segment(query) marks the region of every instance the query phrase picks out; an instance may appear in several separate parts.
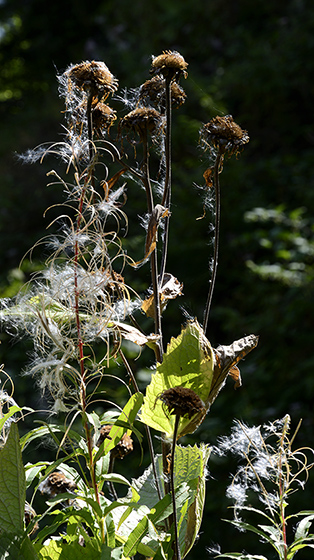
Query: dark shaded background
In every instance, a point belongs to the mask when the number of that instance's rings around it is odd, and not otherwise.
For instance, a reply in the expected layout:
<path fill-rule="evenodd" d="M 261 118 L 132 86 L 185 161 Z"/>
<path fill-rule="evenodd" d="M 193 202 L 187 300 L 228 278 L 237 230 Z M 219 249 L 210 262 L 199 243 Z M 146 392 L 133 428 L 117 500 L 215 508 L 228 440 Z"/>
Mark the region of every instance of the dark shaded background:
<path fill-rule="evenodd" d="M 169 270 L 184 283 L 184 300 L 173 304 L 164 315 L 166 338 L 177 335 L 184 320 L 180 305 L 201 320 L 208 282 L 208 265 L 211 249 L 208 233 L 208 219 L 195 221 L 202 213 L 202 200 L 193 183 L 203 184 L 202 176 L 207 164 L 197 145 L 199 127 L 215 115 L 231 114 L 249 133 L 251 140 L 240 158 L 226 161 L 222 177 L 222 226 L 219 268 L 211 318 L 210 339 L 213 345 L 227 344 L 249 333 L 260 334 L 259 346 L 242 365 L 243 387 L 235 393 L 230 382 L 216 401 L 209 416 L 190 442 L 201 439 L 214 444 L 218 435 L 228 433 L 234 417 L 249 423 L 260 423 L 290 414 L 294 428 L 303 417 L 297 445 L 313 445 L 313 403 L 314 397 L 313 314 L 314 196 L 313 181 L 314 5 L 311 1 L 293 0 L 185 1 L 161 0 L 148 3 L 123 0 L 90 2 L 79 0 L 45 3 L 39 0 L 3 0 L 0 5 L 0 108 L 1 114 L 0 159 L 0 288 L 2 296 L 11 296 L 40 264 L 46 253 L 35 252 L 33 264 L 27 258 L 21 270 L 17 268 L 22 257 L 34 243 L 44 235 L 49 220 L 43 218 L 44 209 L 60 200 L 60 189 L 46 186 L 46 172 L 58 164 L 51 161 L 31 167 L 22 165 L 15 155 L 44 142 L 60 139 L 62 102 L 58 97 L 55 75 L 72 63 L 87 59 L 104 60 L 119 80 L 121 88 L 138 86 L 148 77 L 151 58 L 166 49 L 178 50 L 189 63 L 189 77 L 182 83 L 188 95 L 186 104 L 174 114 L 173 165 L 173 200 Z M 263 547 L 246 535 L 238 533 L 220 520 L 233 515 L 226 508 L 225 489 L 232 466 L 231 461 L 213 462 L 209 465 L 214 479 L 208 480 L 208 497 L 201 538 L 189 557 L 198 557 L 211 542 L 219 542 L 224 550 L 246 550 L 262 555 Z M 15 396 L 20 405 L 40 403 L 28 381 L 19 375 L 26 363 L 30 345 L 27 341 L 13 345 L 7 334 L 1 333 L 1 361 L 16 383 Z M 312 509 L 313 483 L 309 482 L 308 491 L 300 492 L 295 505 L 301 509 Z M 257 207 L 264 209 L 265 220 L 247 221 L 245 213 Z M 141 210 L 130 189 L 129 203 L 131 222 Z M 277 264 L 277 274 L 267 274 L 265 266 Z M 139 287 L 147 287 L 144 271 L 139 280 Z M 303 551 L 299 559 L 312 557 Z M 247 265 L 255 262 L 255 272 Z"/>

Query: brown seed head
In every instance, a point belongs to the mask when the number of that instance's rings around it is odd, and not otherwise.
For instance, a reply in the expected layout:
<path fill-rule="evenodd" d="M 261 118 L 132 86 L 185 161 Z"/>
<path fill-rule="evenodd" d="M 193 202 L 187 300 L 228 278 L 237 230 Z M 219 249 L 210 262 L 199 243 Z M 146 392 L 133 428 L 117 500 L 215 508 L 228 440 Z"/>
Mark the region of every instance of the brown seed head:
<path fill-rule="evenodd" d="M 98 137 L 107 132 L 113 123 L 116 118 L 116 112 L 112 109 L 106 104 L 102 102 L 100 102 L 94 107 L 92 115 L 93 129 Z"/>
<path fill-rule="evenodd" d="M 153 57 L 151 69 L 151 73 L 156 74 L 160 73 L 166 78 L 174 79 L 179 77 L 182 73 L 186 79 L 187 73 L 186 71 L 188 64 L 185 60 L 181 54 L 175 51 L 164 51 L 162 54 L 156 57 Z"/>
<path fill-rule="evenodd" d="M 80 89 L 86 90 L 99 97 L 106 97 L 117 90 L 118 86 L 118 82 L 108 68 L 105 63 L 97 61 L 91 61 L 93 62 L 86 61 L 71 67 L 67 72 L 67 74 L 71 81 Z"/>
<path fill-rule="evenodd" d="M 206 148 L 211 145 L 222 153 L 229 152 L 231 155 L 235 153 L 237 154 L 244 145 L 249 142 L 249 137 L 247 131 L 242 129 L 237 123 L 235 123 L 231 115 L 228 115 L 224 117 L 217 116 L 203 126 L 200 132 L 200 138 Z"/>
<path fill-rule="evenodd" d="M 125 433 L 119 442 L 111 451 L 111 455 L 115 458 L 123 459 L 126 455 L 133 451 L 133 441 L 131 437 L 126 433 Z M 103 425 L 100 431 L 99 437 L 96 445 L 99 446 L 103 443 L 104 440 L 108 438 L 112 427 L 111 425 Z"/>
<path fill-rule="evenodd" d="M 25 527 L 28 527 L 36 515 L 36 511 L 32 508 L 28 502 L 25 502 L 24 511 L 24 517 Z M 38 530 L 39 526 L 37 522 L 36 522 L 30 534 L 31 534 L 37 530 Z"/>
<path fill-rule="evenodd" d="M 48 494 L 50 497 L 54 497 L 59 494 L 68 492 L 72 492 L 78 488 L 75 482 L 69 479 L 61 472 L 56 471 L 51 473 L 50 473 L 48 477 L 41 483 L 39 487 L 40 491 L 44 494 Z"/>
<path fill-rule="evenodd" d="M 161 117 L 159 112 L 152 108 L 148 107 L 140 107 L 128 113 L 124 118 L 121 119 L 119 126 L 119 130 L 125 129 L 133 132 L 138 134 L 142 141 L 146 132 L 153 133 L 157 132 L 159 127 L 161 123 Z"/>
<path fill-rule="evenodd" d="M 191 389 L 186 388 L 179 386 L 177 386 L 164 391 L 156 398 L 162 400 L 170 415 L 178 415 L 182 417 L 188 417 L 189 419 L 196 414 L 204 410 L 205 406 L 203 402 L 197 394 Z"/>
<path fill-rule="evenodd" d="M 159 75 L 157 75 L 152 78 L 144 83 L 140 88 L 140 94 L 139 99 L 144 103 L 159 105 L 164 106 L 165 102 L 165 81 L 163 77 Z M 173 105 L 177 107 L 181 106 L 185 101 L 186 95 L 182 87 L 180 87 L 174 80 L 171 84 L 171 100 Z"/>

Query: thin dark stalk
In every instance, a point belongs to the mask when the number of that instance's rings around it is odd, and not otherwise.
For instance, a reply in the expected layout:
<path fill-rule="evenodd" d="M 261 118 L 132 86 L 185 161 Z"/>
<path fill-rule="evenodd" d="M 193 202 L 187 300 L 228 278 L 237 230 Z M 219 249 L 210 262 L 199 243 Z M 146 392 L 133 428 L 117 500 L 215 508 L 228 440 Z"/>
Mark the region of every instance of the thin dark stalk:
<path fill-rule="evenodd" d="M 159 486 L 159 482 L 154 457 L 154 451 L 152 439 L 151 434 L 149 427 L 145 424 L 146 433 L 147 437 L 149 450 L 151 459 L 152 466 L 156 487 L 157 492 L 159 500 L 163 499 L 162 498 L 161 491 Z M 120 348 L 119 354 L 128 373 L 132 382 L 134 388 L 136 392 L 140 392 L 135 377 L 131 368 L 122 350 Z"/>
<path fill-rule="evenodd" d="M 174 547 L 174 560 L 181 560 L 180 546 L 179 541 L 178 529 L 177 525 L 176 502 L 175 496 L 174 473 L 175 450 L 179 424 L 180 420 L 180 415 L 177 414 L 176 417 L 173 438 L 172 449 L 171 453 L 170 476 L 170 481 L 171 493 L 173 509 L 173 517 Z"/>
<path fill-rule="evenodd" d="M 162 341 L 161 312 L 158 279 L 157 251 L 155 248 L 150 257 L 151 275 L 154 299 L 154 311 L 155 333 L 160 336 L 157 342 L 155 352 L 158 363 L 162 361 L 163 348 Z M 145 187 L 147 198 L 147 206 L 149 214 L 152 214 L 154 206 L 149 170 L 149 156 L 147 132 L 146 130 L 143 139 L 143 182 Z"/>
<path fill-rule="evenodd" d="M 110 457 L 108 470 L 108 474 L 113 473 L 114 467 L 115 458 L 111 452 L 110 453 Z M 109 485 L 110 491 L 114 500 L 117 501 L 118 501 L 118 496 L 115 489 L 114 485 L 112 481 L 109 481 Z"/>
<path fill-rule="evenodd" d="M 220 228 L 220 210 L 221 206 L 220 199 L 220 193 L 219 174 L 221 169 L 221 165 L 223 160 L 223 155 L 220 151 L 217 155 L 214 166 L 213 175 L 213 179 L 215 191 L 215 234 L 213 264 L 212 276 L 211 276 L 207 300 L 204 312 L 203 327 L 205 335 L 208 328 L 208 323 L 210 312 L 218 265 L 219 238 Z"/>
<path fill-rule="evenodd" d="M 172 123 L 171 85 L 171 81 L 168 76 L 165 83 L 166 111 L 166 120 L 165 143 L 165 178 L 163 198 L 161 204 L 169 210 L 171 202 L 171 145 Z M 168 214 L 165 218 L 163 240 L 162 254 L 159 279 L 159 285 L 162 286 L 166 267 L 168 248 L 169 235 L 170 215 L 169 211 Z"/>

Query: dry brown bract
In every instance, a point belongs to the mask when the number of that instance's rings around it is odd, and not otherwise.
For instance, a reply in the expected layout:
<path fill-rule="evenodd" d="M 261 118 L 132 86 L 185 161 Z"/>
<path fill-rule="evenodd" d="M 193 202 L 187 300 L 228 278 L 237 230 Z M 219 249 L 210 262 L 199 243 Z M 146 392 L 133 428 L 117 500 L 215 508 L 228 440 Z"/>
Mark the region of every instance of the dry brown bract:
<path fill-rule="evenodd" d="M 235 153 L 237 154 L 244 145 L 249 142 L 249 137 L 247 131 L 242 129 L 237 123 L 235 123 L 231 115 L 228 115 L 224 117 L 217 116 L 203 126 L 200 132 L 201 141 L 204 143 L 206 148 L 212 146 L 220 151 L 220 153 L 224 153 L 228 151 L 231 155 Z"/>
<path fill-rule="evenodd" d="M 164 51 L 163 54 L 153 58 L 151 69 L 151 73 L 156 74 L 160 73 L 166 78 L 174 79 L 180 77 L 181 73 L 186 79 L 187 75 L 187 68 L 188 64 L 185 60 L 183 56 L 179 53 L 175 51 Z"/>
<path fill-rule="evenodd" d="M 147 132 L 151 133 L 155 133 L 158 129 L 161 123 L 161 117 L 159 112 L 152 108 L 147 107 L 140 107 L 128 113 L 125 117 L 121 119 L 119 126 L 119 130 L 124 129 L 131 131 L 138 134 L 142 140 Z"/>
<path fill-rule="evenodd" d="M 93 62 L 86 61 L 71 67 L 67 71 L 68 78 L 79 88 L 81 89 L 90 91 L 93 95 L 97 95 L 99 97 L 106 97 L 117 90 L 118 86 L 118 81 L 109 70 L 105 63 L 97 61 L 91 61 Z"/>
<path fill-rule="evenodd" d="M 191 389 L 186 388 L 179 386 L 165 390 L 156 398 L 162 400 L 170 415 L 176 415 L 176 416 L 192 418 L 196 414 L 205 410 L 205 406 L 203 402 L 197 394 Z"/>

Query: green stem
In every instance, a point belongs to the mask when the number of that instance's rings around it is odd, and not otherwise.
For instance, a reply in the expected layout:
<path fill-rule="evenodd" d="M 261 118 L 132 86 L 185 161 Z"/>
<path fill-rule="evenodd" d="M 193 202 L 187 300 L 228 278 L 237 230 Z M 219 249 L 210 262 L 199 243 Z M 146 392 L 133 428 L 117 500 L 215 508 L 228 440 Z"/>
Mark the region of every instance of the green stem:
<path fill-rule="evenodd" d="M 149 427 L 145 423 L 145 426 L 147 437 L 152 466 L 156 487 L 157 492 L 159 500 L 163 499 L 162 498 L 156 467 L 154 456 L 154 451 L 152 439 L 151 434 Z M 134 388 L 136 392 L 140 392 L 135 377 L 131 368 L 124 354 L 120 348 L 119 354 L 123 362 L 133 384 Z"/>
<path fill-rule="evenodd" d="M 173 509 L 173 514 L 172 518 L 174 535 L 174 555 L 173 560 L 181 560 L 181 556 L 177 523 L 176 504 L 175 494 L 174 475 L 175 450 L 179 424 L 180 420 L 180 415 L 176 415 L 173 437 L 172 449 L 171 453 L 170 476 L 170 481 L 171 493 Z"/>

